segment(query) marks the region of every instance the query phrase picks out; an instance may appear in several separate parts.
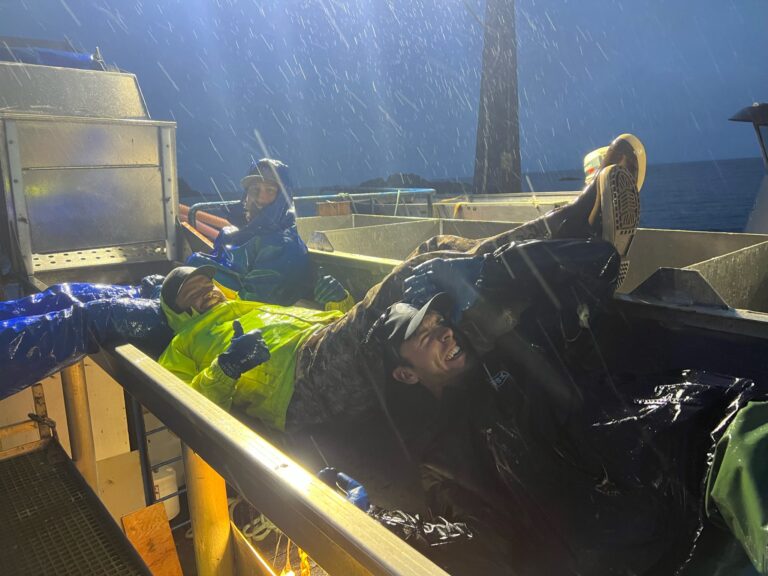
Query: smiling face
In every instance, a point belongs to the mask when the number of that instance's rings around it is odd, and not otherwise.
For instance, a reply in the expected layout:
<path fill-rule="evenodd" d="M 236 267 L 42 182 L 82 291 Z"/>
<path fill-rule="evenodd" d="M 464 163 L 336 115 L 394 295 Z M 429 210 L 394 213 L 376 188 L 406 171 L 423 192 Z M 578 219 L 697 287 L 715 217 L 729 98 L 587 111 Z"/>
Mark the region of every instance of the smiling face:
<path fill-rule="evenodd" d="M 436 396 L 440 397 L 444 388 L 460 384 L 464 375 L 469 371 L 474 363 L 474 357 L 451 327 L 447 325 L 442 315 L 434 311 L 430 311 L 425 316 L 415 333 L 400 345 L 400 356 L 407 364 L 396 367 L 393 371 L 393 378 L 407 384 L 421 383 Z"/>
<path fill-rule="evenodd" d="M 180 289 L 176 298 L 176 306 L 181 310 L 186 310 L 193 309 L 199 313 L 203 313 L 210 309 L 217 304 L 225 301 L 227 297 L 214 285 L 213 281 L 203 274 L 198 274 L 185 281 Z"/>
<path fill-rule="evenodd" d="M 244 203 L 244 210 L 246 222 L 250 222 L 258 213 L 274 202 L 279 191 L 278 186 L 275 182 L 269 181 L 263 181 L 254 183 L 249 185 L 246 191 L 246 197 Z"/>

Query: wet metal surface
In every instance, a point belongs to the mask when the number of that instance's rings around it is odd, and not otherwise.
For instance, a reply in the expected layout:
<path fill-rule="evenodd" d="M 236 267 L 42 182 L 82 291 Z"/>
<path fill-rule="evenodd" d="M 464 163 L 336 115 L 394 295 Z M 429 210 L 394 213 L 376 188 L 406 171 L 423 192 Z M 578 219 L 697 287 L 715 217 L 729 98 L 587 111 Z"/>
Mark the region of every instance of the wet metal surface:
<path fill-rule="evenodd" d="M 0 547 L 3 575 L 44 575 L 51 574 L 76 576 L 97 575 L 102 576 L 149 575 L 148 570 L 143 565 L 105 509 L 101 508 L 95 496 L 76 473 L 63 450 L 57 444 L 50 444 L 46 449 L 35 451 L 0 462 Z"/>
<path fill-rule="evenodd" d="M 69 115 L 108 118 L 147 118 L 148 114 L 134 75 L 119 73 L 73 69 L 2 62 L 0 66 L 0 85 L 4 86 L 0 99 L 0 108 L 10 111 L 37 114 Z"/>

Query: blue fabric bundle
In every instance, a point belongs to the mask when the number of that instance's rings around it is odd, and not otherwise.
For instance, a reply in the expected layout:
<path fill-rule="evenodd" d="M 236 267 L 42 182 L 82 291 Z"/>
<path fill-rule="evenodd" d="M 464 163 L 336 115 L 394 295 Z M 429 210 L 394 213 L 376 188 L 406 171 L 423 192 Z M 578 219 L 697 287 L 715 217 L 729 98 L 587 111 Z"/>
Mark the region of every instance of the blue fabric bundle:
<path fill-rule="evenodd" d="M 158 300 L 142 297 L 153 295 L 154 288 L 147 285 L 140 287 L 72 283 L 57 285 L 41 293 L 0 304 L 0 399 L 11 395 L 81 359 L 87 354 L 97 352 L 102 345 L 129 343 L 139 344 L 152 350 L 162 349 L 172 337 Z"/>

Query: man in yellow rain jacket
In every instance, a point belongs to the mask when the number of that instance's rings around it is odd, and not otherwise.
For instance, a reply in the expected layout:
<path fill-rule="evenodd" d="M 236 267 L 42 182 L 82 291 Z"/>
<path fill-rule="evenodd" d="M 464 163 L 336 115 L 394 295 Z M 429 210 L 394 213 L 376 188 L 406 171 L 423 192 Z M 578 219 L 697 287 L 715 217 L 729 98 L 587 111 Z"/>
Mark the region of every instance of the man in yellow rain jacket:
<path fill-rule="evenodd" d="M 285 429 L 287 408 L 293 393 L 297 353 L 302 344 L 319 329 L 341 318 L 344 312 L 337 310 L 322 311 L 296 307 L 287 307 L 242 300 L 228 300 L 212 280 L 217 270 L 214 266 L 191 267 L 185 266 L 174 269 L 165 279 L 161 295 L 162 308 L 176 336 L 158 361 L 217 404 L 226 408 L 233 406 L 242 407 L 246 413 L 279 430 Z"/>

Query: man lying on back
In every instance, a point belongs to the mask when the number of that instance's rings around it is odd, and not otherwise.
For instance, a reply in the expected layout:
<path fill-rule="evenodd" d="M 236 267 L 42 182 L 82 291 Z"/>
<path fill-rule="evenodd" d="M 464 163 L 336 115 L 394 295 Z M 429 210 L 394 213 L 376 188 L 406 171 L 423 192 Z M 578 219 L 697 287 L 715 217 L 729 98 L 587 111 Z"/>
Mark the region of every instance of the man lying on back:
<path fill-rule="evenodd" d="M 423 244 L 407 261 L 400 265 L 348 312 L 322 312 L 243 301 L 227 301 L 211 282 L 212 269 L 180 268 L 168 275 L 163 285 L 161 303 L 176 336 L 159 362 L 223 407 L 237 405 L 277 429 L 296 428 L 362 413 L 377 404 L 377 391 L 371 383 L 381 379 L 383 356 L 363 344 L 372 325 L 389 306 L 403 298 L 403 282 L 418 264 L 439 256 L 453 258 L 471 255 L 505 261 L 493 252 L 503 246 L 519 254 L 521 241 L 543 239 L 561 258 L 576 258 L 566 264 L 572 268 L 585 270 L 583 274 L 618 273 L 620 260 L 627 252 L 640 214 L 636 183 L 641 183 L 645 168 L 645 152 L 637 139 L 626 134 L 613 142 L 600 175 L 570 204 L 508 232 L 481 241 L 441 235 Z M 524 308 L 531 294 L 521 291 L 512 307 Z M 615 248 L 592 250 L 596 239 L 604 239 Z M 606 269 L 606 259 L 616 264 Z M 587 248 L 565 248 L 579 245 Z"/>

